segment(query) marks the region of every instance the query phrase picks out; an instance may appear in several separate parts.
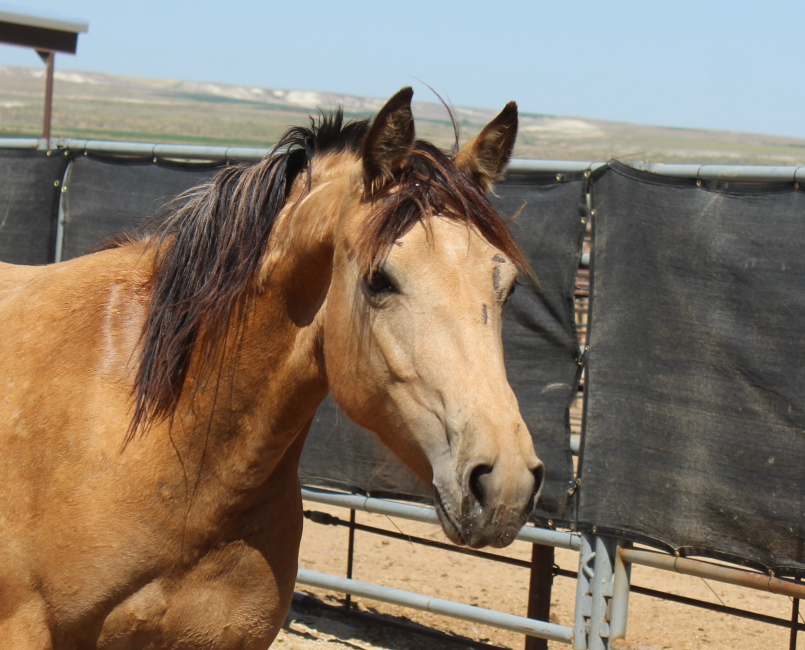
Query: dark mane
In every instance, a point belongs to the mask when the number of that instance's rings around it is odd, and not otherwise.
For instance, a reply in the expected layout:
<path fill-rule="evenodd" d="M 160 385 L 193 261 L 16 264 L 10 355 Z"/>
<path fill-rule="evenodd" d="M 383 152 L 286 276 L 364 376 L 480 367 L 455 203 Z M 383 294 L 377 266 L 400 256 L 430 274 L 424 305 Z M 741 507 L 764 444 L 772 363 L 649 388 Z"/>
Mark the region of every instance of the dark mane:
<path fill-rule="evenodd" d="M 297 177 L 305 171 L 310 185 L 310 163 L 315 156 L 330 153 L 359 153 L 370 122 L 363 120 L 344 123 L 341 109 L 312 120 L 309 127 L 291 127 L 266 158 L 254 164 L 240 164 L 225 168 L 211 180 L 184 193 L 169 206 L 163 222 L 147 242 L 155 248 L 154 270 L 149 286 L 151 301 L 141 337 L 142 349 L 134 385 L 135 408 L 126 441 L 155 421 L 174 417 L 195 354 L 201 377 L 209 372 L 232 327 L 239 328 L 255 291 L 257 274 L 275 222 Z M 441 214 L 474 225 L 489 242 L 507 254 L 521 269 L 528 270 L 528 264 L 503 220 L 471 180 L 456 168 L 451 157 L 425 141 L 417 141 L 408 161 L 386 192 L 370 199 L 377 203 L 360 243 L 366 270 L 388 251 L 392 243 L 428 215 Z"/>
<path fill-rule="evenodd" d="M 155 247 L 155 266 L 150 284 L 149 313 L 142 332 L 142 350 L 134 385 L 135 409 L 127 435 L 129 441 L 138 430 L 159 419 L 172 417 L 179 402 L 194 352 L 198 349 L 202 374 L 208 371 L 231 323 L 236 323 L 247 307 L 256 274 L 274 224 L 298 175 L 306 169 L 309 175 L 311 158 L 326 153 L 357 152 L 368 127 L 367 119 L 344 124 L 342 109 L 322 114 L 317 121 L 311 118 L 309 127 L 295 127 L 288 130 L 266 158 L 256 163 L 235 165 L 223 169 L 211 180 L 187 191 L 170 204 L 161 224 L 150 240 Z"/>

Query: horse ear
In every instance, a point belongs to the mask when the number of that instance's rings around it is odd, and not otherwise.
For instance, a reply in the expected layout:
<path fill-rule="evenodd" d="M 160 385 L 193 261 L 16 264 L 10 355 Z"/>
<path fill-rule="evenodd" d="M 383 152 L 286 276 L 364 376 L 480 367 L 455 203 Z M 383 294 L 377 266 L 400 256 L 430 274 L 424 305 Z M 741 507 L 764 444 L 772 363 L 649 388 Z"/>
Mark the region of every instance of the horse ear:
<path fill-rule="evenodd" d="M 371 194 L 384 186 L 392 180 L 394 174 L 404 163 L 413 147 L 415 135 L 414 120 L 411 109 L 411 101 L 414 90 L 410 87 L 405 87 L 392 97 L 380 111 L 374 120 L 370 129 L 363 142 L 362 151 L 363 168 L 366 191 Z"/>
<path fill-rule="evenodd" d="M 493 119 L 482 131 L 459 150 L 455 160 L 455 166 L 477 184 L 482 193 L 486 193 L 491 190 L 494 182 L 506 166 L 510 158 L 516 138 L 518 126 L 518 115 L 516 103 L 512 101 L 508 103 L 498 116 Z"/>

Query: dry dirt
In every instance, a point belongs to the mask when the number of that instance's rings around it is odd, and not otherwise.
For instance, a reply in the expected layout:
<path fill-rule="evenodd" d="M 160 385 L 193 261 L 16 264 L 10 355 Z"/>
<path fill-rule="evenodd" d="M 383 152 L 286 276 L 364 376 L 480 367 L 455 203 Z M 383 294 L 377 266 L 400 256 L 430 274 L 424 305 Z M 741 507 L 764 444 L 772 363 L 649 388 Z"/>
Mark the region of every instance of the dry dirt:
<path fill-rule="evenodd" d="M 364 533 L 356 532 L 354 578 L 519 615 L 526 615 L 528 570 Z M 789 636 L 785 629 L 634 594 L 631 596 L 627 639 L 657 648 L 716 650 L 755 650 L 759 648 L 788 648 Z M 330 649 L 339 650 L 350 648 L 401 650 L 419 648 L 450 650 L 467 646 L 459 641 L 447 643 L 386 626 L 342 616 L 319 609 L 295 605 L 273 647 L 282 650 Z M 635 566 L 631 579 L 634 584 L 788 619 L 793 605 L 788 598 Z M 523 648 L 524 636 L 364 599 L 353 600 L 359 610 L 380 613 L 388 620 L 409 621 L 461 637 L 508 648 Z M 300 557 L 300 567 L 336 575 L 346 575 L 348 529 L 306 522 Z M 411 535 L 445 541 L 443 534 L 433 526 L 357 512 L 357 522 Z M 576 580 L 556 577 L 553 585 L 551 622 L 572 626 Z M 297 586 L 297 591 L 310 594 L 330 605 L 342 605 L 343 595 Z M 499 553 L 530 561 L 530 544 L 517 542 Z M 575 572 L 579 556 L 572 552 L 557 550 L 556 564 Z M 344 510 L 306 502 L 306 509 L 328 512 L 345 520 L 348 516 Z M 559 643 L 549 643 L 551 650 L 570 647 Z"/>

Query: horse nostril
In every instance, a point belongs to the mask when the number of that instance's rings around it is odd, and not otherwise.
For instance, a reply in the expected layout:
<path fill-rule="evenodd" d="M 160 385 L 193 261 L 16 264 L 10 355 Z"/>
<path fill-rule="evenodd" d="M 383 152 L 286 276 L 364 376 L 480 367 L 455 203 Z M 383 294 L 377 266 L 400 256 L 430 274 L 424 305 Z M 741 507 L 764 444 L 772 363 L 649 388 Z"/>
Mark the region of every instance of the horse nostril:
<path fill-rule="evenodd" d="M 481 481 L 483 476 L 492 472 L 493 468 L 491 465 L 481 464 L 474 468 L 470 475 L 469 482 L 469 487 L 471 492 L 480 506 L 484 508 L 484 489 Z"/>

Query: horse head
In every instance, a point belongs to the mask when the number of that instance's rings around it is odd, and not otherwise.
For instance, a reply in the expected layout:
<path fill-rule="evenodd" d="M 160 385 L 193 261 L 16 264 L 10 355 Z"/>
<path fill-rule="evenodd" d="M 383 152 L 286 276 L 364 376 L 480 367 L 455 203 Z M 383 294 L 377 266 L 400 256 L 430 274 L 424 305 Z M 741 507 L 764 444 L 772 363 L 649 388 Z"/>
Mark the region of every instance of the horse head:
<path fill-rule="evenodd" d="M 506 376 L 501 331 L 504 304 L 514 288 L 519 271 L 528 272 L 527 262 L 498 214 L 484 196 L 509 160 L 517 130 L 517 108 L 512 102 L 453 158 L 415 137 L 410 88 L 401 90 L 378 114 L 366 134 L 335 226 L 332 277 L 323 310 L 323 345 L 329 386 L 336 403 L 352 420 L 377 433 L 383 442 L 426 483 L 433 486 L 439 517 L 450 540 L 474 547 L 508 545 L 528 518 L 542 485 L 544 472 Z"/>

